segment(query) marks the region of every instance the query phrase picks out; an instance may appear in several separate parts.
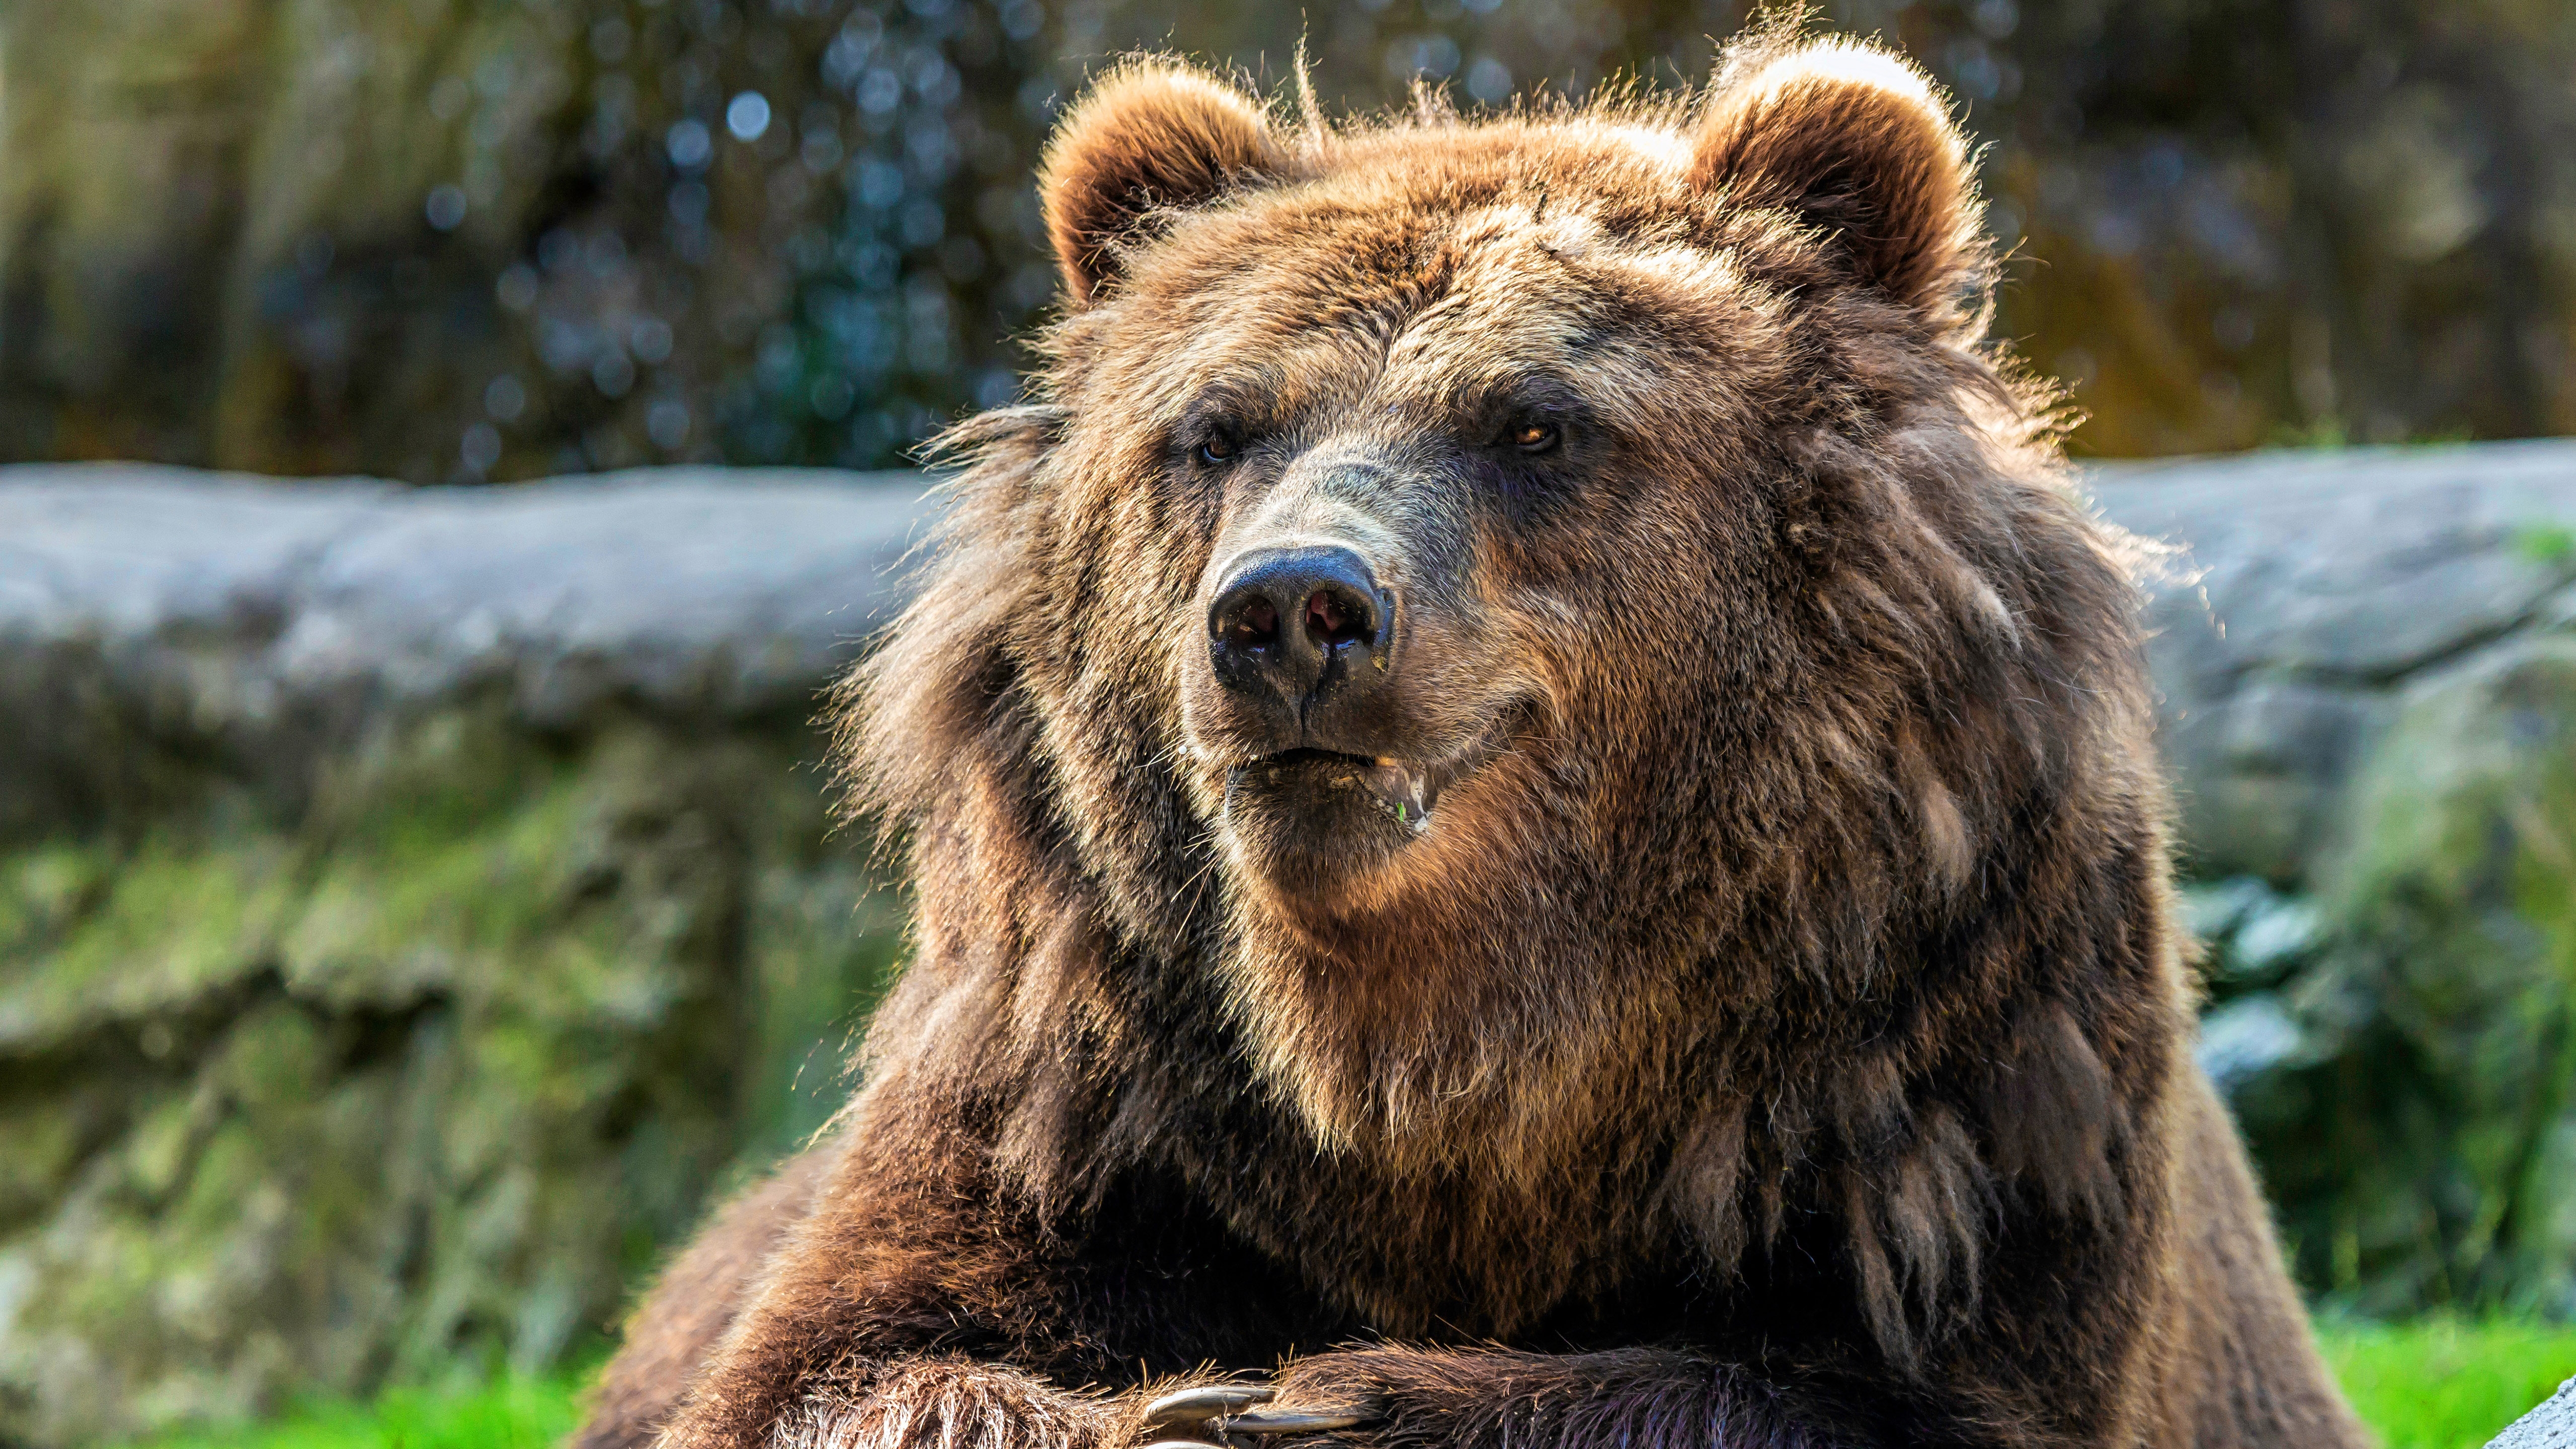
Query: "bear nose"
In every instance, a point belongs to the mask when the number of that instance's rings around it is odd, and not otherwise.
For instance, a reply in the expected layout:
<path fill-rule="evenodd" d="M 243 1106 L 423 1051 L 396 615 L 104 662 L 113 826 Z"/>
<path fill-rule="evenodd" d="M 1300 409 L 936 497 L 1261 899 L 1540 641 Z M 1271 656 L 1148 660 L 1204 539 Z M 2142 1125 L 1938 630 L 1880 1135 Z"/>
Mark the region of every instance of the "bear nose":
<path fill-rule="evenodd" d="M 1352 550 L 1334 545 L 1257 550 L 1237 561 L 1218 590 L 1209 615 L 1210 651 L 1218 679 L 1230 689 L 1280 696 L 1292 704 L 1366 691 L 1382 679 L 1394 620 L 1394 602 L 1377 585 L 1366 563 Z"/>

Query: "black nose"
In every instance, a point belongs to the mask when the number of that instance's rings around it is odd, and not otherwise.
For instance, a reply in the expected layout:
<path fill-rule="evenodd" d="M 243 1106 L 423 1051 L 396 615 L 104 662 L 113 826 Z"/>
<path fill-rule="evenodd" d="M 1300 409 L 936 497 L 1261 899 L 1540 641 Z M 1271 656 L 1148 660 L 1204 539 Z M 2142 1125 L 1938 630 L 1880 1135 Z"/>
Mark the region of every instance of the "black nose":
<path fill-rule="evenodd" d="M 1394 624 L 1394 601 L 1379 588 L 1361 557 L 1337 545 L 1254 551 L 1238 561 L 1218 591 L 1209 616 L 1212 660 L 1219 680 L 1232 689 L 1275 695 L 1292 704 L 1371 689 L 1383 677 Z"/>

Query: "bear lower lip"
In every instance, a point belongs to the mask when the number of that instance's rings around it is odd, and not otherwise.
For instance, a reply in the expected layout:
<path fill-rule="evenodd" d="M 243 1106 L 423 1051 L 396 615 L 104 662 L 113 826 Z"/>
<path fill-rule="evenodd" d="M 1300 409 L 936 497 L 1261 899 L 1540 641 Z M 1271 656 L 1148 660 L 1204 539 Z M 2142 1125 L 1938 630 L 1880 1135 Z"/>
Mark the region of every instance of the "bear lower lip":
<path fill-rule="evenodd" d="M 1419 831 L 1427 828 L 1441 784 L 1428 769 L 1389 757 L 1370 757 L 1313 748 L 1298 748 L 1258 759 L 1236 769 L 1235 777 L 1256 776 L 1277 782 L 1296 778 L 1309 785 L 1357 791 L 1399 822 Z"/>

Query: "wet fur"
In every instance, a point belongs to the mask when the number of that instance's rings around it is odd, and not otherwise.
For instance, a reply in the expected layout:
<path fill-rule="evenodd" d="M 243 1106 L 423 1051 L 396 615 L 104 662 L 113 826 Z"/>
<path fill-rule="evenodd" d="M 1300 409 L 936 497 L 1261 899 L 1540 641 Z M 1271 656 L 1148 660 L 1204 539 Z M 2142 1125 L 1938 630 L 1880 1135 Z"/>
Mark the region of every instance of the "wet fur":
<path fill-rule="evenodd" d="M 965 424 L 943 543 L 916 604 L 843 695 L 856 804 L 903 832 L 917 894 L 917 957 L 867 1036 L 865 1086 L 818 1158 L 724 1214 L 639 1314 L 584 1447 L 810 1445 L 1085 1449 L 1133 1442 L 1142 1395 L 1181 1376 L 1278 1369 L 1289 1397 L 1378 1404 L 1385 1417 L 1331 1445 L 2361 1444 L 2316 1359 L 2231 1127 L 2194 1066 L 2128 557 L 2067 490 L 2043 393 L 1978 345 L 1986 267 L 1960 141 L 1927 82 L 1892 56 L 1775 27 L 1740 42 L 1704 101 L 1275 131 L 1257 102 L 1159 62 L 1116 73 L 1074 112 L 1048 161 L 1048 210 L 1074 307 L 1050 336 L 1039 402 Z M 1372 417 L 1382 458 L 1446 427 L 1438 403 L 1524 368 L 1580 369 L 1603 442 L 1582 505 L 1405 520 L 1473 561 L 1419 659 L 1425 738 L 1510 734 L 1421 841 L 1322 895 L 1260 872 L 1269 843 L 1220 830 L 1225 784 L 1184 687 L 1207 560 L 1268 479 L 1193 486 L 1174 452 L 1213 375 L 1286 420 L 1283 449 L 1362 446 L 1298 419 Z"/>

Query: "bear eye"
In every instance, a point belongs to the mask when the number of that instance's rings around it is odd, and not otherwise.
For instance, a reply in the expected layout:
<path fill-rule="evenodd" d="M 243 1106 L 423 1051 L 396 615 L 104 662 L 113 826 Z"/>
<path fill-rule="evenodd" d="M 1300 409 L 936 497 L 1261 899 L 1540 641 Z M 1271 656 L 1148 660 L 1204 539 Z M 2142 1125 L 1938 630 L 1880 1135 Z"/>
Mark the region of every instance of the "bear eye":
<path fill-rule="evenodd" d="M 1523 453 L 1532 454 L 1544 453 L 1555 447 L 1560 439 L 1559 429 L 1552 424 L 1533 421 L 1516 424 L 1508 434 L 1510 442 Z"/>
<path fill-rule="evenodd" d="M 1233 440 L 1219 436 L 1211 436 L 1199 443 L 1196 449 L 1197 460 L 1206 465 L 1216 466 L 1232 460 L 1238 455 L 1239 447 Z"/>

